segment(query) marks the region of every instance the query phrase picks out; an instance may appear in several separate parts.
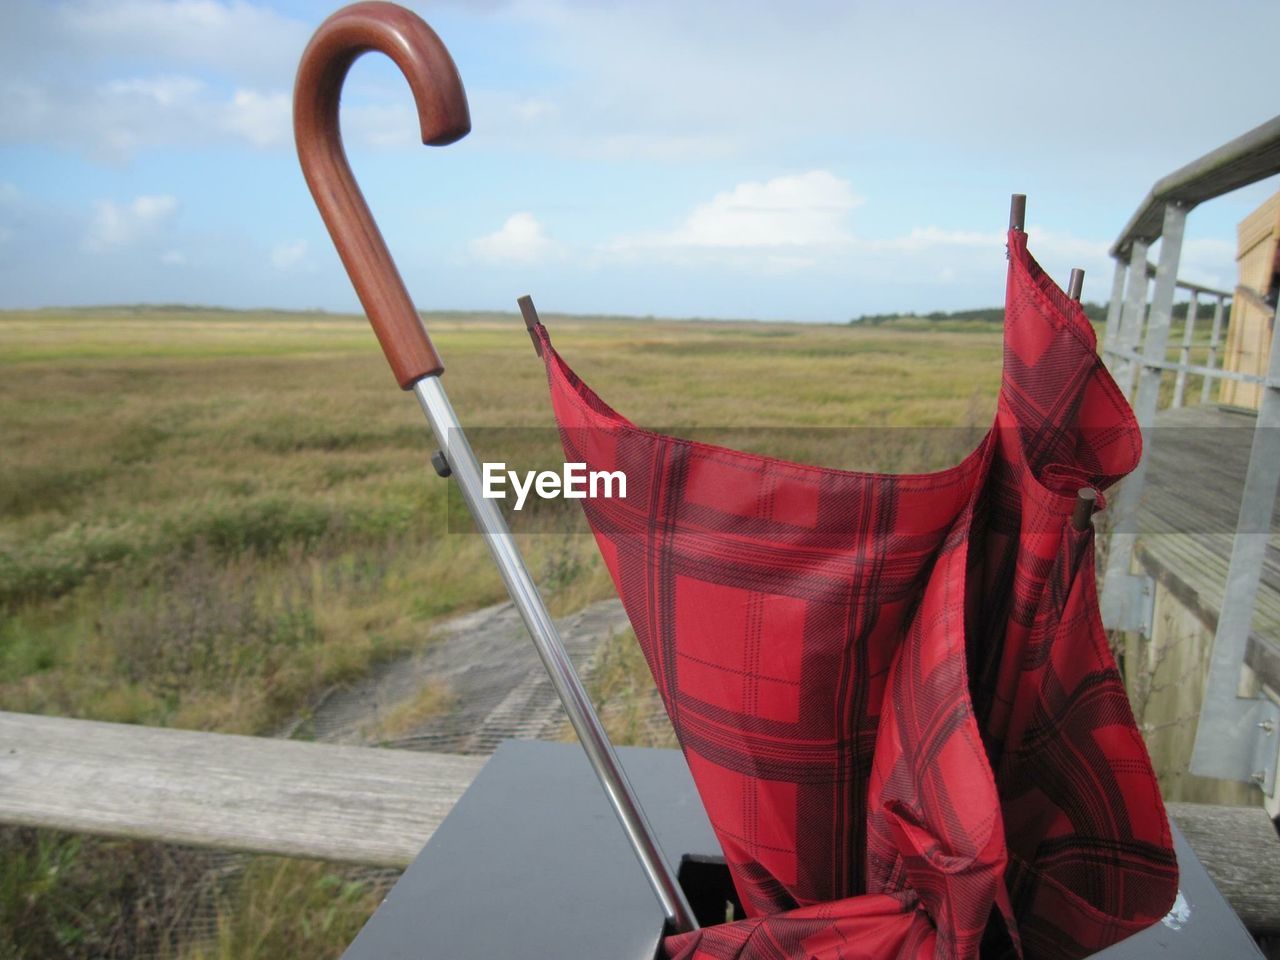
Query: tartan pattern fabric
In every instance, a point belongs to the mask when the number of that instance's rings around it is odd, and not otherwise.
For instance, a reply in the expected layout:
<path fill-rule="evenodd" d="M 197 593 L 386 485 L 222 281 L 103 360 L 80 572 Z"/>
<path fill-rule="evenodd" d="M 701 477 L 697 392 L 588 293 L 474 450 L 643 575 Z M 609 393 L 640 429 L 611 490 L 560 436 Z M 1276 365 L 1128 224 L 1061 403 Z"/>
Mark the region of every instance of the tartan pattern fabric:
<path fill-rule="evenodd" d="M 994 426 L 974 451 L 950 470 L 918 475 L 856 473 L 791 463 L 648 432 L 617 414 L 574 374 L 536 325 L 567 460 L 627 474 L 626 499 L 587 499 L 583 507 L 669 713 L 749 919 L 666 938 L 665 951 L 678 960 L 1015 956 L 1077 959 L 1158 921 L 1176 897 L 1177 867 L 1160 793 L 1097 613 L 1092 531 L 1076 532 L 1069 520 L 1079 487 L 1105 488 L 1135 467 L 1142 447 L 1132 412 L 1097 357 L 1095 336 L 1085 317 L 1030 257 L 1023 232 L 1010 232 L 1003 376 Z"/>

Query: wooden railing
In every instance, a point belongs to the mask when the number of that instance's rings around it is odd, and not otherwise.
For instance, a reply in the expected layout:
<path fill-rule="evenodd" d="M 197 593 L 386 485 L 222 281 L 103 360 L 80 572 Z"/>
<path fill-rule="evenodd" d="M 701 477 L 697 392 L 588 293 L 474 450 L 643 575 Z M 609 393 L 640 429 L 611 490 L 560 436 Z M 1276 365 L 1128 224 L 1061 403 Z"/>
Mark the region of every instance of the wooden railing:
<path fill-rule="evenodd" d="M 1174 287 L 1189 294 L 1186 313 L 1182 328 L 1178 361 L 1161 360 L 1161 370 L 1176 372 L 1175 388 L 1167 406 L 1173 408 L 1182 407 L 1186 400 L 1185 389 L 1188 376 L 1202 377 L 1199 402 L 1210 403 L 1214 384 L 1226 380 L 1257 380 L 1249 375 L 1224 370 L 1219 366 L 1220 355 L 1234 297 L 1234 293 L 1175 278 Z M 1127 341 L 1136 340 L 1138 331 L 1132 329 L 1121 343 L 1120 320 L 1124 305 L 1117 305 L 1116 311 L 1108 311 L 1108 325 L 1104 335 L 1103 356 L 1116 379 L 1128 395 L 1133 391 L 1133 374 L 1147 361 L 1146 350 Z M 1196 336 L 1202 298 L 1214 302 L 1209 337 L 1207 343 L 1197 343 Z M 1205 363 L 1192 364 L 1193 350 L 1205 352 Z M 1148 278 L 1155 277 L 1157 267 L 1148 262 Z M 1158 406 L 1166 406 L 1161 395 Z"/>
<path fill-rule="evenodd" d="M 0 822 L 172 843 L 404 868 L 411 862 L 484 764 L 484 758 L 354 747 L 157 728 L 0 712 Z"/>
<path fill-rule="evenodd" d="M 413 860 L 482 767 L 485 758 L 279 740 L 0 712 L 0 822 L 154 841 L 403 868 Z M 1280 930 L 1280 840 L 1262 809 L 1172 803 L 1168 809 L 1228 902 L 1253 932 Z"/>
<path fill-rule="evenodd" d="M 1211 398 L 1211 382 L 1230 380 L 1258 385 L 1262 394 L 1243 491 L 1191 765 L 1193 774 L 1258 783 L 1269 797 L 1280 797 L 1277 781 L 1280 705 L 1266 696 L 1237 697 L 1244 666 L 1280 473 L 1280 338 L 1273 337 L 1268 369 L 1262 376 L 1217 368 L 1227 294 L 1177 279 L 1187 215 L 1197 205 L 1280 172 L 1280 116 L 1158 180 L 1126 226 L 1110 252 L 1116 264 L 1103 347 L 1104 358 L 1122 389 L 1129 393 L 1147 454 L 1121 486 L 1111 508 L 1112 524 L 1101 601 L 1104 624 L 1114 630 L 1147 632 L 1144 578 L 1132 574 L 1138 512 L 1142 501 L 1150 448 L 1160 440 L 1153 429 L 1160 406 L 1184 404 L 1188 376 L 1202 376 L 1201 402 Z M 1197 365 L 1190 362 L 1200 295 L 1216 298 L 1207 364 Z M 1192 293 L 1177 361 L 1168 359 L 1175 293 L 1180 287 Z M 1160 246 L 1152 285 L 1148 252 L 1158 239 Z M 1171 396 L 1164 388 L 1170 372 L 1175 378 Z"/>

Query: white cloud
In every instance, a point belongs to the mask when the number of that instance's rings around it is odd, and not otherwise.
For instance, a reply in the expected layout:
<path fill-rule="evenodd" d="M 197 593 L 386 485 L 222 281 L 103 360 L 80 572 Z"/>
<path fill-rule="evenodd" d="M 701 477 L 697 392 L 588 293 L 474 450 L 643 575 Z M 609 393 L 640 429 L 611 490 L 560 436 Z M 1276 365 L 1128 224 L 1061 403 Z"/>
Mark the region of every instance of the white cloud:
<path fill-rule="evenodd" d="M 256 91 L 240 89 L 235 92 L 230 102 L 226 104 L 223 122 L 225 129 L 256 147 L 265 148 L 291 142 L 292 135 L 291 120 L 291 105 L 289 97 L 283 93 L 262 94 Z"/>
<path fill-rule="evenodd" d="M 734 153 L 736 142 L 727 136 L 669 134 L 665 135 L 615 134 L 584 138 L 576 152 L 591 159 L 614 161 L 650 160 L 668 163 L 676 163 L 725 158 Z"/>
<path fill-rule="evenodd" d="M 744 182 L 696 207 L 680 226 L 671 231 L 617 237 L 607 248 L 620 252 L 668 248 L 712 248 L 738 250 L 752 248 L 828 247 L 850 243 L 854 238 L 848 223 L 850 212 L 862 202 L 847 181 L 823 169 L 800 174 L 779 177 L 763 182 Z"/>
<path fill-rule="evenodd" d="M 289 93 L 299 56 L 315 23 L 282 16 L 265 5 L 238 0 L 68 0 L 55 4 L 27 0 L 6 17 L 7 34 L 0 37 L 0 142 L 78 148 L 97 160 L 118 163 L 129 160 L 138 150 L 156 146 L 203 147 L 213 143 L 240 142 L 258 148 L 279 148 L 291 141 Z"/>
<path fill-rule="evenodd" d="M 175 197 L 168 195 L 148 195 L 137 197 L 125 205 L 109 200 L 95 201 L 94 212 L 83 240 L 85 250 L 98 252 L 129 247 L 156 236 L 172 223 L 179 209 L 179 203 Z"/>
<path fill-rule="evenodd" d="M 276 269 L 282 271 L 288 271 L 296 268 L 303 263 L 308 251 L 308 244 L 306 240 L 299 240 L 291 243 L 281 243 L 274 246 L 270 254 L 271 262 Z"/>
<path fill-rule="evenodd" d="M 1027 229 L 1030 247 L 1039 259 L 1054 258 L 1075 260 L 1077 266 L 1099 269 L 1104 265 L 1109 266 L 1112 262 L 1109 257 L 1110 241 L 1084 238 L 1034 225 L 1030 225 Z"/>
<path fill-rule="evenodd" d="M 45 30 L 55 32 L 89 58 L 127 58 L 137 56 L 182 65 L 184 69 L 207 67 L 252 82 L 287 85 L 313 25 L 280 15 L 266 6 L 238 0 L 81 0 L 61 5 Z"/>
<path fill-rule="evenodd" d="M 229 95 L 220 93 L 198 77 L 171 75 L 158 77 L 133 77 L 113 80 L 86 91 L 38 86 L 26 82 L 0 83 L 0 142 L 53 144 L 83 148 L 96 158 L 117 162 L 128 160 L 137 150 L 154 146 L 195 146 L 236 140 L 257 148 L 275 148 L 292 140 L 289 95 L 241 88 Z"/>
<path fill-rule="evenodd" d="M 129 160 L 139 150 L 159 146 L 195 147 L 219 143 L 243 143 L 260 150 L 288 147 L 293 138 L 291 95 L 284 91 L 241 87 L 227 94 L 196 77 L 169 75 L 158 77 L 133 77 L 113 80 L 84 91 L 17 81 L 6 84 L 0 76 L 0 143 L 38 143 L 81 148 L 97 159 L 117 163 Z M 342 109 L 345 140 L 386 148 L 418 145 L 418 122 L 411 100 L 392 104 L 348 104 Z"/>
<path fill-rule="evenodd" d="M 170 249 L 161 254 L 160 260 L 164 265 L 177 266 L 184 265 L 187 261 L 186 255 L 180 250 L 174 249 Z"/>
<path fill-rule="evenodd" d="M 352 140 L 382 148 L 421 147 L 419 120 L 411 101 L 401 98 L 398 102 L 353 104 L 347 101 L 342 108 L 342 125 L 344 140 Z"/>
<path fill-rule="evenodd" d="M 519 120 L 525 123 L 534 123 L 544 121 L 558 114 L 559 110 L 558 106 L 549 100 L 536 97 L 518 99 L 511 107 L 512 112 Z"/>
<path fill-rule="evenodd" d="M 947 230 L 931 225 L 912 229 L 903 236 L 874 242 L 876 246 L 907 251 L 918 251 L 944 247 L 964 247 L 991 248 L 1005 243 L 1005 234 L 968 231 Z"/>
<path fill-rule="evenodd" d="M 133 78 L 111 81 L 104 86 L 103 91 L 109 96 L 138 96 L 152 101 L 161 106 L 169 106 L 192 99 L 205 88 L 204 82 L 194 77 L 175 75 L 150 78 Z"/>
<path fill-rule="evenodd" d="M 656 128 L 648 124 L 631 122 L 612 110 L 603 111 L 594 93 L 571 95 L 566 102 L 539 92 L 486 89 L 482 87 L 468 92 L 473 123 L 472 142 L 485 148 L 521 151 L 540 150 L 579 160 L 617 162 L 648 160 L 664 163 L 680 163 L 700 160 L 723 159 L 733 155 L 739 144 L 738 138 L 724 135 Z M 583 90 L 595 91 L 595 77 L 582 83 Z M 353 131 L 357 131 L 356 108 L 351 109 Z"/>
<path fill-rule="evenodd" d="M 873 237 L 854 230 L 853 213 L 863 202 L 848 180 L 823 169 L 807 173 L 739 184 L 698 205 L 673 229 L 647 233 L 624 233 L 598 249 L 601 260 L 662 262 L 714 272 L 722 268 L 763 278 L 803 272 L 829 286 L 851 285 L 857 298 L 862 288 L 898 290 L 895 296 L 919 309 L 919 291 L 927 287 L 943 287 L 973 303 L 994 302 L 1000 294 L 1005 233 L 927 225 L 910 228 L 896 235 Z M 1064 282 L 1071 267 L 1085 267 L 1091 296 L 1104 300 L 1112 269 L 1106 242 L 1030 226 L 1031 249 L 1049 272 Z"/>
<path fill-rule="evenodd" d="M 560 115 L 560 105 L 548 97 L 541 95 L 530 95 L 528 90 L 503 90 L 482 87 L 467 91 L 469 106 L 473 120 L 480 120 L 475 125 L 478 132 L 487 129 L 491 132 L 498 129 L 539 123 Z"/>
<path fill-rule="evenodd" d="M 1086 274 L 1086 299 L 1106 300 L 1115 263 L 1109 256 L 1110 242 L 1047 229 L 1035 224 L 1028 226 L 1029 248 L 1040 263 L 1063 284 L 1072 267 L 1084 268 Z M 868 242 L 868 246 L 876 249 L 914 254 L 924 257 L 953 255 L 966 251 L 981 253 L 997 248 L 1005 242 L 1004 234 L 993 232 L 946 230 L 933 225 L 913 229 L 900 237 Z M 1236 248 L 1231 242 L 1215 238 L 1195 238 L 1184 241 L 1178 273 L 1180 279 L 1221 288 L 1234 286 Z M 954 279 L 955 268 L 948 268 L 952 275 L 946 279 Z"/>
<path fill-rule="evenodd" d="M 1004 17 L 999 5 L 985 4 L 977 17 L 972 5 L 932 3 L 915 12 L 894 4 L 687 3 L 680 0 L 654 0 L 643 4 L 582 2 L 578 0 L 514 0 L 508 15 L 525 26 L 525 42 L 570 78 L 583 78 L 563 106 L 582 140 L 605 134 L 725 137 L 746 157 L 777 145 L 856 138 L 867 152 L 880 148 L 878 138 L 946 141 L 952 149 L 1013 154 L 1040 166 L 1069 169 L 1104 141 L 1110 157 L 1141 157 L 1152 163 L 1134 170 L 1136 198 L 1154 178 L 1241 132 L 1274 113 L 1265 84 L 1230 97 L 1195 70 L 1174 76 L 1149 98 L 1143 121 L 1137 124 L 1116 100 L 1106 65 L 1123 60 L 1134 44 L 1167 51 L 1172 61 L 1194 56 L 1207 37 L 1226 37 L 1224 25 L 1242 17 L 1260 26 L 1258 4 L 1228 0 L 1227 13 L 1191 0 L 1175 0 L 1154 17 L 1152 3 L 1117 5 L 1086 0 L 1080 16 L 1046 30 L 1047 16 Z M 1006 69 L 1012 50 L 1043 63 L 1074 63 L 1073 82 L 1064 85 L 1058 70 L 1026 68 L 1012 81 Z M 1189 114 L 1205 118 L 1193 136 L 1157 138 L 1153 135 Z M 1241 40 L 1252 55 L 1267 58 L 1274 30 L 1257 29 Z M 1075 126 L 1089 137 L 1076 137 L 1063 116 L 1082 118 Z M 1268 8 L 1265 23 L 1274 29 L 1280 11 Z M 1108 31 L 1093 29 L 1098 16 L 1107 18 Z M 938 157 L 940 167 L 954 166 L 954 158 Z"/>
<path fill-rule="evenodd" d="M 518 212 L 509 217 L 496 232 L 473 240 L 470 245 L 473 255 L 485 260 L 531 264 L 557 256 L 562 252 L 559 244 L 547 236 L 543 227 L 530 212 Z"/>
<path fill-rule="evenodd" d="M 1217 289 L 1232 290 L 1238 281 L 1238 266 L 1236 262 L 1236 245 L 1220 239 L 1206 237 L 1202 238 L 1190 238 L 1184 241 L 1178 277 L 1182 279 Z"/>
<path fill-rule="evenodd" d="M 154 223 L 171 217 L 178 210 L 178 202 L 176 198 L 170 195 L 137 196 L 131 205 L 131 209 L 135 216 L 143 223 Z"/>

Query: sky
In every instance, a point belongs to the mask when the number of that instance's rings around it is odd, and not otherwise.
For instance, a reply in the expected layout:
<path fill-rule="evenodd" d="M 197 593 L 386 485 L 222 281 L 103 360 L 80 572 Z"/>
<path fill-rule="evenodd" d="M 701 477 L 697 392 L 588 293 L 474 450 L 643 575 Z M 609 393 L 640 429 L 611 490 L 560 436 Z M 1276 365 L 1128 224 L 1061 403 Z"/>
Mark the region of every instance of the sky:
<path fill-rule="evenodd" d="M 842 322 L 863 313 L 965 309 L 1002 303 L 1008 195 L 1026 192 L 1031 250 L 1061 283 L 1073 265 L 1086 268 L 1085 299 L 1105 301 L 1110 289 L 1109 247 L 1156 179 L 1273 116 L 1280 107 L 1273 72 L 1280 5 L 1271 0 L 998 3 L 673 0 L 440 0 L 409 4 L 433 26 L 453 55 L 468 93 L 474 132 L 448 148 L 421 146 L 409 89 L 391 62 L 375 54 L 358 60 L 345 87 L 341 121 L 351 163 L 419 309 L 511 309 L 528 292 L 542 311 Z M 146 302 L 347 311 L 359 306 L 304 184 L 291 141 L 291 85 L 305 41 L 335 5 L 287 0 L 6 0 L 0 47 L 0 308 Z M 1181 276 L 1213 286 L 1234 286 L 1235 224 L 1280 185 L 1274 178 L 1199 207 L 1189 218 Z"/>

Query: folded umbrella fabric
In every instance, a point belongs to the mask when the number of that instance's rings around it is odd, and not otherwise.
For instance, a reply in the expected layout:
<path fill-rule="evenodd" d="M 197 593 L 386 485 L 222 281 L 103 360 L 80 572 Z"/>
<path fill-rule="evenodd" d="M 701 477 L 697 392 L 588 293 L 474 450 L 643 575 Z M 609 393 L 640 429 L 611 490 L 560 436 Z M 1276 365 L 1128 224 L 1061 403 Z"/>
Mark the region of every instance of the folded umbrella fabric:
<path fill-rule="evenodd" d="M 1025 233 L 1010 231 L 1003 376 L 994 426 L 962 463 L 934 474 L 886 475 L 810 467 L 640 430 L 604 403 L 556 353 L 543 326 L 535 327 L 567 460 L 627 475 L 626 498 L 584 500 L 584 509 L 669 713 L 749 919 L 667 938 L 664 950 L 673 958 L 1083 957 L 1158 921 L 1177 895 L 1177 867 L 1160 793 L 1098 616 L 1092 531 L 1075 531 L 1069 520 L 1079 487 L 1105 488 L 1133 469 L 1141 453 L 1140 434 L 1128 405 L 1096 355 L 1096 338 L 1079 304 L 1068 299 L 1027 253 Z"/>

